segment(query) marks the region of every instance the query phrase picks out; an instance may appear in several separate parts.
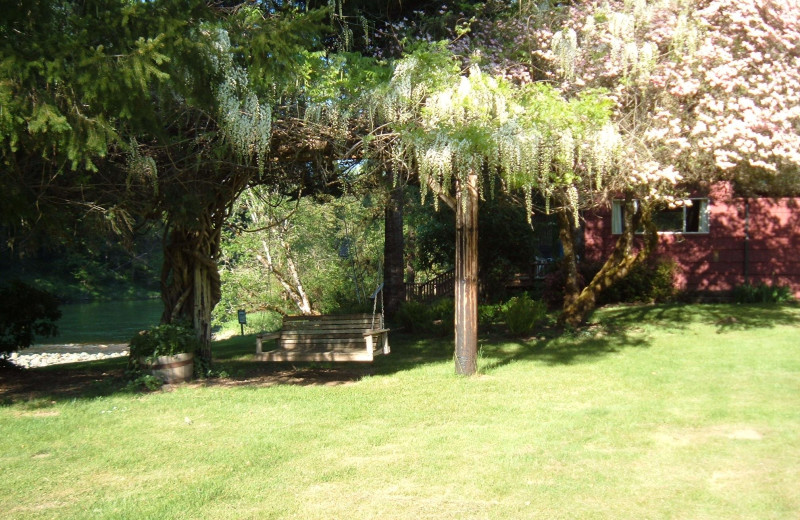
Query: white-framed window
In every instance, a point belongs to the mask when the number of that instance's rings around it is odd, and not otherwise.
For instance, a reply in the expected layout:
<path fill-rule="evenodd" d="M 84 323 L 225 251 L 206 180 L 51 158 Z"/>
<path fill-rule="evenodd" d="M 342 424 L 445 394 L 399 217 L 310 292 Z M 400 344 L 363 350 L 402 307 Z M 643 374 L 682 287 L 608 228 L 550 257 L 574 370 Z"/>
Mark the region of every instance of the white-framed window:
<path fill-rule="evenodd" d="M 709 232 L 708 199 L 704 198 L 692 198 L 689 205 L 673 208 L 669 208 L 657 211 L 653 216 L 653 221 L 659 233 L 703 234 Z M 621 234 L 623 230 L 625 206 L 624 200 L 613 200 L 612 205 L 612 234 Z"/>

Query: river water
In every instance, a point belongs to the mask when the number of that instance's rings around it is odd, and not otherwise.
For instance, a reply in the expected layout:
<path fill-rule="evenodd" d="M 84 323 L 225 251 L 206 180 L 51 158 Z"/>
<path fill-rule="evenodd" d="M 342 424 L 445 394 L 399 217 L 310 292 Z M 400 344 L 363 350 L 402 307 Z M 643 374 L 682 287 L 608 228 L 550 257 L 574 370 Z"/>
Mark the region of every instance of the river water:
<path fill-rule="evenodd" d="M 34 344 L 37 346 L 62 344 L 108 344 L 127 343 L 134 334 L 159 323 L 163 307 L 160 298 L 151 300 L 104 302 L 69 304 L 61 306 L 62 316 L 58 323 L 59 334 L 55 337 L 41 338 Z"/>

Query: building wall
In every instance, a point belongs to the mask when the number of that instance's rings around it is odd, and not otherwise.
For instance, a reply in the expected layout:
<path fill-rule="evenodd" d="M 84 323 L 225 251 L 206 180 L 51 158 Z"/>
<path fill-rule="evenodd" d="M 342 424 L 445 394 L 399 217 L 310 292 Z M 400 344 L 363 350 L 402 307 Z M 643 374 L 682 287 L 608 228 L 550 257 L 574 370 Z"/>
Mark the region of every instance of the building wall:
<path fill-rule="evenodd" d="M 750 284 L 775 283 L 790 286 L 796 297 L 800 298 L 800 198 L 735 198 L 729 183 L 716 184 L 709 194 L 709 234 L 660 234 L 656 256 L 672 258 L 678 265 L 676 283 L 680 289 L 690 291 L 728 291 L 748 280 Z M 612 249 L 617 237 L 611 234 L 611 212 L 607 210 L 587 215 L 585 227 L 586 258 L 595 261 L 603 260 Z M 745 240 L 745 226 L 748 230 L 749 240 Z"/>

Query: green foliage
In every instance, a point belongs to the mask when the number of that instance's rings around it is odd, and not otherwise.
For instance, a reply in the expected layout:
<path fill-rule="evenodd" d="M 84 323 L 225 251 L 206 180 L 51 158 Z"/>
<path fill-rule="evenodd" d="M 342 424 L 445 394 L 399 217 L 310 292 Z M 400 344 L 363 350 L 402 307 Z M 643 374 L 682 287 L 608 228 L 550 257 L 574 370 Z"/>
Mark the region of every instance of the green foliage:
<path fill-rule="evenodd" d="M 410 333 L 430 332 L 433 317 L 430 306 L 421 302 L 413 301 L 407 301 L 400 306 L 394 318 L 400 323 L 404 330 Z"/>
<path fill-rule="evenodd" d="M 512 297 L 504 306 L 504 315 L 507 326 L 512 335 L 524 335 L 529 334 L 538 323 L 545 318 L 547 310 L 547 306 L 544 302 L 536 300 L 532 300 L 526 292 L 520 296 Z"/>
<path fill-rule="evenodd" d="M 763 282 L 757 285 L 747 284 L 743 284 L 734 288 L 733 293 L 733 300 L 737 303 L 785 303 L 795 301 L 791 287 L 778 284 L 768 284 Z"/>
<path fill-rule="evenodd" d="M 442 335 L 452 334 L 454 329 L 455 317 L 455 302 L 453 298 L 440 298 L 431 304 L 431 311 L 434 321 L 434 331 Z"/>
<path fill-rule="evenodd" d="M 162 379 L 151 374 L 138 374 L 133 379 L 129 380 L 126 386 L 126 390 L 131 391 L 139 391 L 143 390 L 148 391 L 155 391 L 161 389 L 164 383 Z"/>
<path fill-rule="evenodd" d="M 190 63 L 198 70 L 210 66 L 210 54 L 202 49 L 208 43 L 190 35 L 197 29 L 193 25 L 210 14 L 204 2 L 193 0 L 182 4 L 181 9 L 170 8 L 167 2 L 127 2 L 116 0 L 93 0 L 88 2 L 38 1 L 13 4 L 5 7 L 0 28 L 0 40 L 4 49 L 0 69 L 0 97 L 5 101 L 0 119 L 0 148 L 4 152 L 21 150 L 26 153 L 66 162 L 71 169 L 97 170 L 96 160 L 108 154 L 111 145 L 122 144 L 120 136 L 125 126 L 141 128 L 152 125 L 155 113 L 151 95 L 166 84 L 171 84 L 185 95 L 193 95 L 207 78 L 186 72 Z M 13 160 L 11 155 L 4 154 L 6 162 Z"/>
<path fill-rule="evenodd" d="M 520 87 L 497 75 L 486 73 L 473 63 L 467 75 L 454 65 L 457 59 L 440 44 L 419 47 L 398 62 L 387 92 L 376 93 L 375 102 L 381 104 L 384 119 L 391 123 L 400 140 L 393 150 L 394 163 L 414 164 L 423 181 L 421 185 L 423 200 L 430 188 L 440 197 L 451 196 L 455 179 L 465 183 L 469 174 L 483 171 L 489 173 L 478 177 L 480 193 L 491 192 L 501 178 L 504 189 L 520 189 L 524 190 L 528 217 L 532 214 L 533 192 L 541 194 L 549 210 L 549 198 L 560 189 L 576 216 L 581 203 L 579 190 L 593 190 L 603 186 L 621 154 L 621 138 L 611 121 L 613 104 L 606 92 L 597 89 L 587 90 L 569 100 L 549 84 L 535 83 Z"/>
<path fill-rule="evenodd" d="M 159 226 L 137 233 L 131 237 L 131 243 L 121 243 L 118 235 L 104 227 L 102 223 L 86 222 L 88 218 L 78 222 L 65 222 L 63 228 L 64 236 L 58 237 L 53 235 L 33 237 L 30 245 L 26 244 L 12 250 L 0 247 L 0 278 L 17 279 L 52 293 L 63 303 L 91 300 L 147 299 L 157 295 L 159 287 L 160 264 L 163 259 Z"/>
<path fill-rule="evenodd" d="M 336 199 L 306 197 L 300 200 L 290 200 L 262 190 L 254 190 L 241 197 L 237 206 L 236 228 L 223 236 L 221 266 L 222 298 L 215 312 L 215 318 L 219 323 L 233 319 L 238 308 L 273 310 L 275 318 L 282 314 L 295 314 L 300 311 L 292 299 L 286 297 L 287 293 L 279 277 L 295 286 L 289 263 L 290 259 L 314 310 L 324 313 L 355 311 L 372 312 L 371 302 L 367 299 L 381 278 L 383 210 L 367 197 L 344 195 Z M 269 270 L 265 247 L 269 249 L 274 271 Z"/>
<path fill-rule="evenodd" d="M 478 310 L 478 320 L 480 328 L 498 324 L 503 320 L 503 309 L 501 304 L 485 304 L 483 305 L 479 305 Z"/>
<path fill-rule="evenodd" d="M 426 303 L 414 301 L 403 302 L 395 316 L 395 318 L 408 333 L 426 333 L 440 335 L 452 334 L 454 328 L 455 310 L 454 300 L 450 298 L 442 298 Z"/>
<path fill-rule="evenodd" d="M 201 347 L 194 330 L 189 326 L 181 324 L 163 324 L 140 332 L 131 339 L 129 357 L 131 363 L 137 363 L 139 358 L 151 358 L 159 356 L 169 356 L 184 353 L 193 353 Z"/>
<path fill-rule="evenodd" d="M 478 261 L 484 294 L 490 301 L 499 301 L 506 298 L 505 289 L 506 283 L 513 274 L 526 272 L 530 267 L 532 257 L 544 256 L 543 250 L 550 252 L 552 247 L 542 238 L 548 236 L 547 222 L 538 222 L 532 226 L 526 223 L 525 209 L 500 197 L 495 197 L 481 203 L 479 209 L 479 222 Z M 419 279 L 425 280 L 452 267 L 455 250 L 454 235 L 455 217 L 452 211 L 435 211 L 431 200 L 419 205 L 417 189 L 409 189 L 407 207 L 405 214 L 407 263 L 412 265 Z"/>
<path fill-rule="evenodd" d="M 0 288 L 0 359 L 20 348 L 29 347 L 34 341 L 36 337 L 45 337 L 57 335 L 57 327 L 55 323 L 62 315 L 58 307 L 58 300 L 50 293 L 37 289 L 19 281 L 15 280 L 6 286 Z"/>
<path fill-rule="evenodd" d="M 600 303 L 637 303 L 641 302 L 650 303 L 658 302 L 658 303 L 671 301 L 675 296 L 676 292 L 674 282 L 675 273 L 677 266 L 671 259 L 655 259 L 651 261 L 639 263 L 632 268 L 626 277 L 613 285 L 603 292 L 600 297 Z"/>
<path fill-rule="evenodd" d="M 676 295 L 675 283 L 674 279 L 677 266 L 671 259 L 659 258 L 636 264 L 623 279 L 618 281 L 601 292 L 598 298 L 598 304 L 623 303 L 639 303 L 668 302 L 673 300 Z M 559 308 L 563 305 L 563 301 L 566 273 L 563 264 L 546 276 L 542 296 L 551 310 Z M 580 263 L 578 267 L 578 280 L 579 288 L 583 289 L 587 280 L 592 280 L 601 267 L 597 263 Z"/>

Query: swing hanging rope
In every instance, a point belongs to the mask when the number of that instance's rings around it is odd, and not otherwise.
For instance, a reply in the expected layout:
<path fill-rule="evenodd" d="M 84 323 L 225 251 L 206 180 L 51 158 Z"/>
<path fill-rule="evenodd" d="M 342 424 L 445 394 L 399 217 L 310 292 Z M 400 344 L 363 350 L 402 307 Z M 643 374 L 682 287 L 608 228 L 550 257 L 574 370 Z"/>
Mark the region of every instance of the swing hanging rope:
<path fill-rule="evenodd" d="M 372 329 L 375 329 L 375 321 L 377 305 L 377 297 L 380 293 L 381 308 L 381 312 L 380 319 L 379 328 L 383 328 L 385 321 L 385 314 L 383 292 L 384 283 L 382 281 L 378 286 L 369 299 L 373 299 L 373 308 L 371 326 Z"/>

